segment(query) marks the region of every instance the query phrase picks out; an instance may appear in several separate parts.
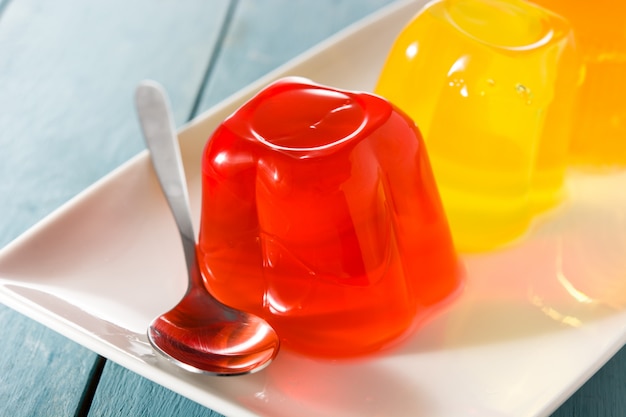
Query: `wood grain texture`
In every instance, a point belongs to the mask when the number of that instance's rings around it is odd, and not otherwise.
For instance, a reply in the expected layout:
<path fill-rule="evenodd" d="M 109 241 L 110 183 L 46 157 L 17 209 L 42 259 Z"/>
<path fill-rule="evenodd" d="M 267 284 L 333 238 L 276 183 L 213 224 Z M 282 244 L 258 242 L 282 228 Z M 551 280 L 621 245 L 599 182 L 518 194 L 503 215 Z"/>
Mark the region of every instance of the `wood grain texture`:
<path fill-rule="evenodd" d="M 205 110 L 211 106 L 333 34 L 365 16 L 392 2 L 391 0 L 263 0 L 240 0 L 230 29 L 221 48 L 217 63 L 209 78 L 203 94 L 199 110 Z"/>
<path fill-rule="evenodd" d="M 2 323 L 2 342 L 0 346 L 0 403 L 2 407 L 1 415 L 10 415 L 14 417 L 27 416 L 72 416 L 80 401 L 97 355 L 57 334 L 43 326 L 5 307 L 0 304 L 0 323 Z"/>
<path fill-rule="evenodd" d="M 179 125 L 187 120 L 192 109 L 229 2 L 193 0 L 159 1 L 150 0 L 86 2 L 79 0 L 0 0 L 0 185 L 0 248 L 98 179 L 144 148 L 135 115 L 132 100 L 135 85 L 140 79 L 151 78 L 161 81 L 169 91 Z M 96 359 L 96 355 L 4 306 L 0 306 L 0 322 L 4 324 L 0 356 L 0 415 L 25 416 L 71 416 L 75 413 Z"/>
<path fill-rule="evenodd" d="M 218 417 L 222 415 L 212 410 L 208 409 L 138 375 L 133 373 L 122 367 L 109 361 L 105 367 L 103 375 L 89 413 L 89 417 L 112 416 L 138 416 L 199 417 Z"/>
<path fill-rule="evenodd" d="M 0 222 L 0 247 L 55 208 L 144 148 L 132 103 L 134 88 L 140 79 L 151 78 L 161 81 L 169 92 L 177 123 L 186 121 L 192 108 L 226 9 L 228 1 L 206 2 L 196 0 L 154 2 L 147 0 L 129 2 L 117 0 L 94 4 L 77 0 L 46 1 L 42 0 L 15 0 L 8 5 L 0 22 L 0 124 L 0 199 L 3 203 L 2 216 L 5 220 Z"/>
<path fill-rule="evenodd" d="M 588 381 L 551 416 L 553 417 L 621 417 L 626 416 L 626 347 L 623 347 L 617 354 Z"/>

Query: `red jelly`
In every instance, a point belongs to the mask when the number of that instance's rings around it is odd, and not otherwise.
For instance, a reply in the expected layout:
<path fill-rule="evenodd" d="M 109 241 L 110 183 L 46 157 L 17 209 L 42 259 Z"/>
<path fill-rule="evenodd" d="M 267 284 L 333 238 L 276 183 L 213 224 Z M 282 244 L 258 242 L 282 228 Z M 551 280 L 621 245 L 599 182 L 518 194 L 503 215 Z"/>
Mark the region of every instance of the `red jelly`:
<path fill-rule="evenodd" d="M 324 87 L 301 78 L 285 78 L 265 88 L 220 125 L 205 146 L 202 163 L 203 199 L 198 251 L 206 286 L 222 303 L 263 316 L 277 331 L 285 347 L 311 356 L 346 357 L 377 351 L 407 332 L 415 322 L 459 287 L 458 263 L 420 133 L 409 118 L 379 96 Z"/>

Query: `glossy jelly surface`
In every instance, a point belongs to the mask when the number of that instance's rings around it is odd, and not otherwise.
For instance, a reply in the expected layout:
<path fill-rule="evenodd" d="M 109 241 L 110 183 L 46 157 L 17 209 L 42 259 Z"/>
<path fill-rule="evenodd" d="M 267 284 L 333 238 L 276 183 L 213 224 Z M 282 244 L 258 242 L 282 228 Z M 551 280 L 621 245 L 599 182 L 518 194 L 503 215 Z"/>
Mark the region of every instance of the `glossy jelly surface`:
<path fill-rule="evenodd" d="M 626 166 L 626 3 L 622 1 L 598 0 L 591 2 L 580 0 L 538 0 L 533 2 L 551 10 L 567 19 L 572 24 L 578 47 L 581 51 L 584 62 L 584 70 L 579 98 L 577 102 L 571 149 L 571 160 L 576 164 L 602 166 Z"/>
<path fill-rule="evenodd" d="M 430 3 L 404 29 L 396 39 L 381 73 L 375 91 L 398 106 L 414 119 L 423 134 L 457 248 L 462 251 L 480 251 L 494 248 L 511 241 L 523 234 L 535 214 L 555 205 L 561 199 L 574 96 L 580 72 L 580 64 L 570 27 L 566 21 L 544 9 L 522 1 L 484 0 L 445 0 Z"/>
<path fill-rule="evenodd" d="M 268 86 L 221 124 L 205 146 L 202 163 L 203 198 L 198 253 L 207 289 L 225 304 L 263 316 L 277 331 L 284 347 L 306 354 L 324 357 L 348 357 L 378 351 L 408 332 L 418 320 L 458 289 L 460 281 L 458 263 L 422 139 L 413 121 L 379 96 L 324 87 L 300 78 L 286 78 Z"/>

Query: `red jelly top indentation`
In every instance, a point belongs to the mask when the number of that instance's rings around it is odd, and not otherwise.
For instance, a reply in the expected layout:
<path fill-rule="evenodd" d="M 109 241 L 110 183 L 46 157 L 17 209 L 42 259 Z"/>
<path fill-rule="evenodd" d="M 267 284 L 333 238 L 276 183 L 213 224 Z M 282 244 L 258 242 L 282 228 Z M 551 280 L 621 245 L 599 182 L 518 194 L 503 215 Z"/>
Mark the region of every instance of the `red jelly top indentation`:
<path fill-rule="evenodd" d="M 271 98 L 262 102 L 256 109 L 253 116 L 252 127 L 260 136 L 272 144 L 287 148 L 313 148 L 326 146 L 351 135 L 363 122 L 363 111 L 359 104 L 354 102 L 348 95 L 339 92 L 315 89 L 298 89 L 282 92 Z"/>
<path fill-rule="evenodd" d="M 391 106 L 385 101 L 375 96 L 332 89 L 316 85 L 296 77 L 290 77 L 277 82 L 257 95 L 226 121 L 225 125 L 239 136 L 259 141 L 272 148 L 283 151 L 295 157 L 302 158 L 312 157 L 348 142 L 364 137 L 388 118 L 391 112 Z"/>

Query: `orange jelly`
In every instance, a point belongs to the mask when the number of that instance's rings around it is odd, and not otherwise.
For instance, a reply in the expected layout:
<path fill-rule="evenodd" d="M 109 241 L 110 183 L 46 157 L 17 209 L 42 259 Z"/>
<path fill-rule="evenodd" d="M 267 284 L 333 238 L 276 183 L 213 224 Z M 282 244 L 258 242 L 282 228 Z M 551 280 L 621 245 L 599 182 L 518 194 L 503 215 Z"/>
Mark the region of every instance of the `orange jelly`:
<path fill-rule="evenodd" d="M 325 87 L 300 78 L 287 78 L 271 84 L 219 125 L 205 147 L 202 162 L 202 210 L 198 252 L 206 287 L 222 303 L 263 316 L 277 331 L 284 346 L 304 354 L 326 357 L 348 357 L 378 351 L 411 329 L 416 321 L 457 290 L 460 282 L 457 259 L 421 137 L 413 121 L 381 97 Z"/>
<path fill-rule="evenodd" d="M 572 123 L 573 103 L 580 74 L 580 63 L 572 31 L 566 20 L 543 8 L 520 0 L 442 0 L 429 3 L 400 33 L 390 51 L 375 90 L 410 115 L 422 131 L 457 249 L 470 252 L 488 250 L 509 243 L 524 234 L 535 215 L 557 204 L 562 198 L 570 127 Z"/>
<path fill-rule="evenodd" d="M 571 149 L 572 162 L 582 165 L 611 166 L 626 166 L 626 3 L 622 1 L 606 0 L 596 0 L 592 2 L 580 0 L 537 0 L 532 1 L 551 10 L 569 20 L 573 27 L 578 47 L 583 55 L 584 67 L 579 99 L 577 103 Z"/>

